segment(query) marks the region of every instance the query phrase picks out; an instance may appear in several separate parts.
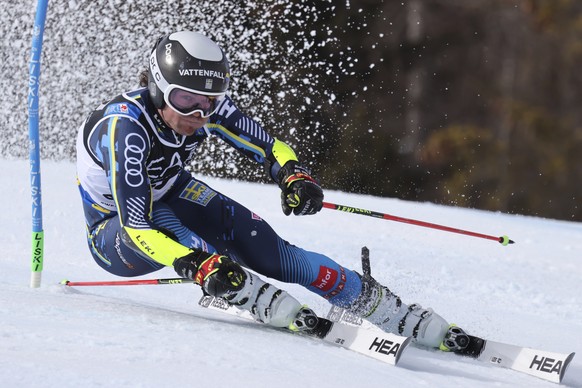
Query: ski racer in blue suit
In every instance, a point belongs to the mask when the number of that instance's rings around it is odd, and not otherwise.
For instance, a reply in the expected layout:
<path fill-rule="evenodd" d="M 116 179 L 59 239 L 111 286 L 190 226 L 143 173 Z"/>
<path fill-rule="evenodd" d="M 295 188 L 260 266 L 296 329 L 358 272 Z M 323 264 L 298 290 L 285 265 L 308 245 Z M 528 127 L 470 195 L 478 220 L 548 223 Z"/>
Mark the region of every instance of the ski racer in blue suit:
<path fill-rule="evenodd" d="M 286 292 L 261 279 L 262 275 L 285 282 L 297 283 L 325 298 L 331 303 L 356 313 L 387 331 L 413 337 L 422 345 L 457 350 L 450 340 L 443 345 L 443 339 L 449 335 L 449 324 L 430 309 L 404 304 L 401 299 L 369 276 L 362 276 L 322 254 L 305 250 L 282 239 L 260 216 L 193 176 L 185 169 L 197 154 L 197 146 L 209 136 L 217 136 L 247 157 L 264 166 L 266 173 L 280 186 L 282 208 L 285 215 L 310 215 L 322 210 L 323 192 L 317 181 L 299 161 L 294 151 L 286 143 L 269 135 L 260 124 L 241 112 L 226 93 L 230 82 L 229 63 L 221 48 L 204 35 L 187 30 L 162 36 L 151 51 L 148 71 L 141 75 L 142 88 L 124 93 L 103 104 L 91 113 L 80 128 L 77 141 L 77 169 L 79 189 L 82 197 L 90 251 L 98 265 L 111 273 L 127 277 L 143 275 L 171 265 L 180 276 L 192 279 L 208 294 L 226 299 L 231 304 L 251 312 L 257 319 L 274 326 L 302 329 L 298 320 L 305 310 L 299 302 Z"/>

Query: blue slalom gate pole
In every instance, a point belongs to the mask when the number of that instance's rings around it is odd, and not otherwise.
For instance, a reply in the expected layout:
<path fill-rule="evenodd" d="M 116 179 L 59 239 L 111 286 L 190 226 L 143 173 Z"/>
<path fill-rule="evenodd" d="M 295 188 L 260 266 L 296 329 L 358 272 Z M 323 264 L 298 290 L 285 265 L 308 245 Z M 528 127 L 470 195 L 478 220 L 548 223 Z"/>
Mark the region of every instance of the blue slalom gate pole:
<path fill-rule="evenodd" d="M 29 65 L 29 81 L 28 104 L 30 151 L 30 175 L 32 202 L 32 270 L 31 274 L 30 287 L 36 288 L 40 287 L 44 256 L 44 237 L 42 217 L 42 208 L 41 185 L 39 131 L 39 86 L 41 55 L 45 22 L 48 5 L 48 0 L 38 0 L 35 20 L 32 37 L 31 55 Z"/>

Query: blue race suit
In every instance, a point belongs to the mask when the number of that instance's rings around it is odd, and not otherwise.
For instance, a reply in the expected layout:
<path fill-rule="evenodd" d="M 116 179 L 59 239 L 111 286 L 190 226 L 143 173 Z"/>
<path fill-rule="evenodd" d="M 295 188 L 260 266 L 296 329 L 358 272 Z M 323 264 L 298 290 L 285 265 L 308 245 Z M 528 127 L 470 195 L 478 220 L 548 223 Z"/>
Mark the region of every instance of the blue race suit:
<path fill-rule="evenodd" d="M 140 276 L 171 265 L 175 259 L 186 255 L 196 248 L 212 253 L 220 253 L 261 274 L 281 281 L 301 284 L 336 305 L 347 306 L 361 293 L 361 282 L 357 273 L 343 267 L 325 255 L 304 250 L 281 239 L 263 219 L 240 204 L 192 176 L 185 168 L 196 154 L 197 146 L 210 135 L 216 135 L 246 156 L 265 166 L 272 179 L 288 160 L 296 160 L 293 151 L 288 158 L 276 157 L 273 149 L 285 144 L 272 137 L 255 121 L 242 113 L 227 95 L 218 102 L 218 108 L 206 125 L 191 136 L 181 136 L 167 126 L 152 103 L 146 87 L 119 95 L 92 112 L 81 127 L 77 138 L 77 169 L 79 189 L 83 200 L 89 248 L 96 262 L 107 271 L 120 276 Z"/>

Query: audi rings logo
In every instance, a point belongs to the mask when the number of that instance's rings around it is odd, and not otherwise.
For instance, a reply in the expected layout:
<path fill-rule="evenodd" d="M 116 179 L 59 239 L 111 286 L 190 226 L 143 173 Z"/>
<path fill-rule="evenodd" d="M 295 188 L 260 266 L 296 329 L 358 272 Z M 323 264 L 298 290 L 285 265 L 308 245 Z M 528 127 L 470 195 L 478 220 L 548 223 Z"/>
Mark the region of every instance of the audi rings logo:
<path fill-rule="evenodd" d="M 125 146 L 124 153 L 125 161 L 124 165 L 125 169 L 125 180 L 128 185 L 132 187 L 137 187 L 143 184 L 144 180 L 143 168 L 144 152 L 146 148 L 145 140 L 139 134 L 129 134 L 125 139 Z"/>

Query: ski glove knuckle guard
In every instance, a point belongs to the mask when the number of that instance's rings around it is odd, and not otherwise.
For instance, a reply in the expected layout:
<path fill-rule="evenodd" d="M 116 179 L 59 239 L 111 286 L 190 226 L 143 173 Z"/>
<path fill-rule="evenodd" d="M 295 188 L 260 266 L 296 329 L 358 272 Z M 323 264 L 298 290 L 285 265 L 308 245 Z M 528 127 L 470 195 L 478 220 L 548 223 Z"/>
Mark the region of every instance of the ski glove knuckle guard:
<path fill-rule="evenodd" d="M 229 292 L 238 291 L 243 287 L 246 279 L 246 274 L 240 265 L 234 262 L 229 258 L 225 256 L 217 254 L 211 254 L 200 250 L 196 250 L 186 256 L 176 259 L 173 264 L 175 271 L 181 276 L 193 280 L 202 287 L 204 291 L 213 296 L 221 297 Z"/>
<path fill-rule="evenodd" d="M 281 201 L 282 209 L 285 215 L 289 215 L 293 212 L 296 215 L 309 215 L 317 213 L 322 209 L 324 196 L 322 189 L 316 180 L 312 177 L 307 169 L 299 165 L 293 161 L 289 161 L 279 172 L 278 177 L 279 185 L 281 189 Z"/>

